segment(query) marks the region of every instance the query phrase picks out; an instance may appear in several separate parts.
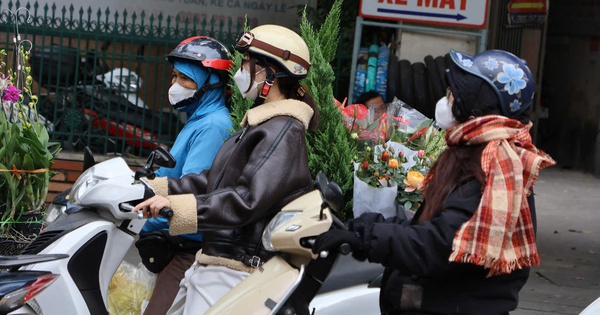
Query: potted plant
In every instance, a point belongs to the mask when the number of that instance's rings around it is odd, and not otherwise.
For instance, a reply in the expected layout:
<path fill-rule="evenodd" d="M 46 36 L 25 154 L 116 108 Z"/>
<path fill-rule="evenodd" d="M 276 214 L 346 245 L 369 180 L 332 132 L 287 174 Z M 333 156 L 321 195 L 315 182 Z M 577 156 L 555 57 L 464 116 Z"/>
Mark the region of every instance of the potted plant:
<path fill-rule="evenodd" d="M 26 66 L 31 48 L 30 41 L 16 41 L 15 55 L 13 68 L 8 68 L 5 61 L 8 52 L 0 49 L 0 92 L 2 107 L 0 111 L 0 239 L 18 242 L 26 242 L 37 234 L 41 221 L 45 208 L 45 203 L 50 179 L 54 174 L 50 169 L 56 155 L 61 149 L 59 143 L 49 142 L 49 135 L 45 125 L 40 120 L 36 109 L 37 101 L 37 96 L 32 94 L 31 88 L 32 78 L 30 74 L 30 67 Z M 16 254 L 0 245 L 0 254 Z M 20 38 L 17 33 L 15 38 Z M 25 49 L 28 43 L 29 49 Z"/>

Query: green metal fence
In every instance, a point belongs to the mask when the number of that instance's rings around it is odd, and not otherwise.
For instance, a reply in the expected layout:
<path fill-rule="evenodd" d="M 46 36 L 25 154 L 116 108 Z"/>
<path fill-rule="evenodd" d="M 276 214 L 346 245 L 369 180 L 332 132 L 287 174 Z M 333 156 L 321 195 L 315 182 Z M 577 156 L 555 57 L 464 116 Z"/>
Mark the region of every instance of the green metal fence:
<path fill-rule="evenodd" d="M 184 119 L 168 105 L 167 93 L 171 77 L 170 67 L 163 57 L 183 39 L 195 35 L 206 35 L 214 37 L 230 46 L 243 27 L 245 21 L 216 18 L 186 20 L 161 16 L 146 16 L 144 12 L 137 13 L 117 12 L 70 7 L 61 7 L 8 1 L 0 1 L 0 32 L 0 47 L 8 51 L 8 64 L 14 54 L 12 42 L 16 24 L 20 36 L 32 42 L 33 46 L 29 63 L 34 81 L 33 89 L 39 96 L 38 111 L 47 121 L 47 125 L 53 140 L 62 142 L 63 150 L 78 151 L 89 145 L 95 153 L 107 154 L 112 153 L 145 156 L 151 149 L 161 144 L 171 145 Z M 106 85 L 102 81 L 102 74 L 115 70 L 124 79 L 119 81 L 117 76 L 111 76 Z M 129 92 L 128 84 L 142 85 L 136 92 Z M 136 81 L 123 68 L 135 72 L 140 80 Z"/>

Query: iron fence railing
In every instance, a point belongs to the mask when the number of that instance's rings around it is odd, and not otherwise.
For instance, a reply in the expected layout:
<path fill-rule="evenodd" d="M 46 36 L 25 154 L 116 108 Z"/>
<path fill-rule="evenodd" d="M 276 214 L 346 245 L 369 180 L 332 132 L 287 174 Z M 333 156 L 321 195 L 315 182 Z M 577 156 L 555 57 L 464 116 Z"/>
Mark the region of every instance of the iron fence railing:
<path fill-rule="evenodd" d="M 0 1 L 0 32 L 0 47 L 8 51 L 6 63 L 10 66 L 14 54 L 13 35 L 17 26 L 21 38 L 27 38 L 32 44 L 29 64 L 34 82 L 33 89 L 39 96 L 38 111 L 46 120 L 52 139 L 61 142 L 64 151 L 80 151 L 86 146 L 91 146 L 92 150 L 102 154 L 113 153 L 145 156 L 149 150 L 160 144 L 171 145 L 184 120 L 178 113 L 173 111 L 168 104 L 167 90 L 170 85 L 171 69 L 164 56 L 183 39 L 195 35 L 206 35 L 214 37 L 228 45 L 232 44 L 235 36 L 244 28 L 244 21 L 213 17 L 204 19 L 182 20 L 178 17 L 148 16 L 143 13 L 114 12 L 71 7 L 24 3 L 12 1 Z M 132 91 L 131 86 L 138 86 L 137 91 Z"/>

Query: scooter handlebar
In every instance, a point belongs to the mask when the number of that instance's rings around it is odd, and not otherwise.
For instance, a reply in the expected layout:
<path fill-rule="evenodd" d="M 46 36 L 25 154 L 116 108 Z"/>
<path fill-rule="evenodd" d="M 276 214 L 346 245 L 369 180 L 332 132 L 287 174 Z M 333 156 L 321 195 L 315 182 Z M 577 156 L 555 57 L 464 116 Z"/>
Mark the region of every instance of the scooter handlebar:
<path fill-rule="evenodd" d="M 167 219 L 168 219 L 172 218 L 174 213 L 172 209 L 167 207 L 165 207 L 159 211 L 159 215 Z"/>
<path fill-rule="evenodd" d="M 338 248 L 339 253 L 343 255 L 346 255 L 350 253 L 351 251 L 351 246 L 347 243 L 342 243 Z M 329 254 L 329 251 L 325 250 L 319 253 L 320 258 L 327 258 Z"/>

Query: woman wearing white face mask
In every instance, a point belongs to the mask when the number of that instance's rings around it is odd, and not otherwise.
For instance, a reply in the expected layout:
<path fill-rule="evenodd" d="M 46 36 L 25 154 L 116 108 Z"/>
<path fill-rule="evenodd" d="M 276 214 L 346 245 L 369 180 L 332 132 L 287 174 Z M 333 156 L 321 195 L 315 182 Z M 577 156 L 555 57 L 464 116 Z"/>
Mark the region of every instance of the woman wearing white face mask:
<path fill-rule="evenodd" d="M 446 96 L 442 98 L 436 103 L 435 114 L 435 121 L 441 128 L 445 130 L 449 129 L 454 126 L 458 125 L 458 121 L 455 118 L 452 112 L 452 104 L 454 100 L 453 94 L 451 92 L 450 88 L 447 88 Z"/>
<path fill-rule="evenodd" d="M 533 188 L 540 170 L 555 163 L 553 159 L 533 145 L 529 131 L 532 125 L 530 118 L 535 88 L 534 78 L 525 61 L 509 52 L 497 50 L 485 51 L 473 56 L 451 50 L 446 77 L 450 93 L 437 104 L 436 119 L 439 124 L 448 129 L 445 137 L 448 147 L 436 161 L 427 175 L 424 186 L 425 200 L 410 221 L 397 217 L 385 219 L 378 213 L 366 213 L 348 223 L 349 230 L 330 230 L 317 238 L 312 249 L 314 253 L 333 248 L 345 243 L 350 244 L 354 255 L 385 266 L 379 298 L 381 314 L 387 315 L 464 314 L 490 314 L 507 315 L 517 307 L 519 292 L 527 281 L 531 267 L 539 264 L 540 258 L 536 246 L 536 209 Z"/>
<path fill-rule="evenodd" d="M 182 41 L 166 58 L 173 65 L 171 86 L 168 92 L 169 103 L 176 109 L 186 114 L 187 120 L 177 137 L 170 151 L 177 162 L 174 168 L 159 168 L 156 173 L 157 176 L 178 178 L 188 173 L 197 174 L 210 167 L 217 152 L 223 143 L 230 135 L 232 124 L 226 104 L 227 98 L 225 89 L 229 78 L 228 70 L 233 64 L 224 45 L 215 39 L 204 36 L 195 36 Z M 179 250 L 162 271 L 155 264 L 149 263 L 150 259 L 142 259 L 153 272 L 159 271 L 154 292 L 145 311 L 144 315 L 165 314 L 172 302 L 179 288 L 179 283 L 185 272 L 195 260 L 195 253 L 201 247 L 202 233 L 193 233 L 170 238 Z M 165 218 L 152 218 L 147 221 L 140 235 L 160 230 L 168 234 L 168 224 Z"/>
<path fill-rule="evenodd" d="M 146 216 L 156 216 L 163 207 L 173 208 L 174 214 L 169 223 L 172 235 L 203 231 L 203 248 L 196 256 L 196 262 L 186 273 L 174 302 L 167 314 L 202 314 L 223 295 L 262 265 L 274 255 L 263 247 L 261 237 L 265 226 L 283 206 L 311 189 L 311 176 L 308 166 L 308 155 L 305 139 L 307 130 L 315 129 L 318 119 L 316 106 L 311 96 L 298 82 L 309 73 L 310 59 L 307 45 L 297 33 L 284 27 L 273 25 L 262 25 L 242 34 L 236 44 L 236 49 L 245 54 L 241 67 L 234 77 L 237 86 L 244 97 L 254 100 L 254 105 L 246 113 L 242 121 L 242 128 L 224 143 L 210 168 L 198 175 L 190 174 L 182 177 L 154 180 L 152 184 L 158 195 L 137 205 L 133 211 L 143 211 Z"/>

